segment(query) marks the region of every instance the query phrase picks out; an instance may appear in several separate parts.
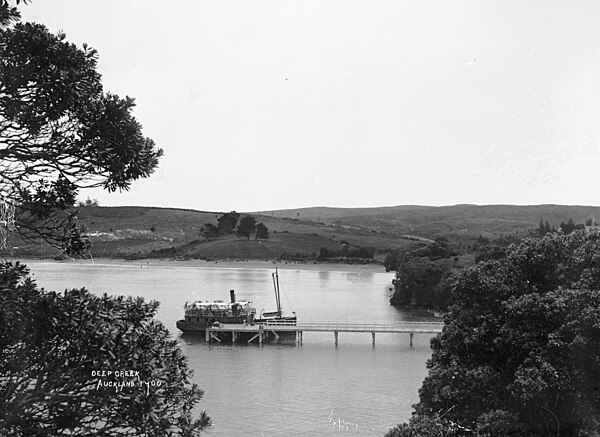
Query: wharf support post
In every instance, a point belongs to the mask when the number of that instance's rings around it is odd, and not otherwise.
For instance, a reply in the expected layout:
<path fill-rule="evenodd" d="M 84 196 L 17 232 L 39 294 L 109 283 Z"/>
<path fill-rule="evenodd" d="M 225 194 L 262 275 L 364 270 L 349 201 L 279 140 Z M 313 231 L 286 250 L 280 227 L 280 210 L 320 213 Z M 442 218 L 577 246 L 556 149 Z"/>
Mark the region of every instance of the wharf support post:
<path fill-rule="evenodd" d="M 410 347 L 414 346 L 413 345 L 413 340 L 414 334 L 412 331 L 410 334 Z"/>

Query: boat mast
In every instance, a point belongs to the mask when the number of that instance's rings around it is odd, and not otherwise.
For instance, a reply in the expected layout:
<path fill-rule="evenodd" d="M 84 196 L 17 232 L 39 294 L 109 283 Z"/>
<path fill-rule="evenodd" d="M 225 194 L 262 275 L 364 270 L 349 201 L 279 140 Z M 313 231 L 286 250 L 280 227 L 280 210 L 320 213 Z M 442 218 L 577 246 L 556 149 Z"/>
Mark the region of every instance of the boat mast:
<path fill-rule="evenodd" d="M 272 274 L 275 292 L 276 303 L 277 307 L 277 311 L 278 317 L 282 317 L 282 313 L 280 301 L 280 294 L 279 289 L 278 272 L 276 267 L 276 273 Z"/>

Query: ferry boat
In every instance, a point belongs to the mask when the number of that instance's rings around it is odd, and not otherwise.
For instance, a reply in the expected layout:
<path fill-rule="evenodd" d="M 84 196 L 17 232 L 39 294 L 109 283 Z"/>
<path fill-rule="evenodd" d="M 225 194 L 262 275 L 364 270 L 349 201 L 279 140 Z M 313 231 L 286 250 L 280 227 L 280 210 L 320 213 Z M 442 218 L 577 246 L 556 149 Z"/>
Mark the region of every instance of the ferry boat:
<path fill-rule="evenodd" d="M 177 328 L 184 332 L 204 332 L 206 328 L 220 323 L 227 324 L 244 324 L 253 325 L 255 321 L 256 309 L 252 307 L 252 303 L 248 301 L 236 301 L 235 290 L 230 290 L 231 302 L 225 302 L 221 300 L 217 300 L 212 302 L 204 301 L 187 302 L 184 306 L 184 318 L 176 322 Z"/>
<path fill-rule="evenodd" d="M 281 306 L 278 274 L 277 271 L 272 275 L 274 285 L 277 310 L 273 312 L 264 312 L 263 310 L 258 318 L 256 316 L 256 310 L 250 301 L 236 301 L 235 290 L 230 290 L 230 302 L 225 302 L 221 300 L 216 300 L 212 302 L 202 301 L 187 302 L 184 306 L 184 318 L 176 322 L 177 328 L 186 333 L 193 332 L 205 332 L 208 327 L 217 326 L 221 324 L 260 325 L 260 324 L 277 325 L 295 325 L 297 320 L 295 312 L 293 316 L 284 316 Z"/>

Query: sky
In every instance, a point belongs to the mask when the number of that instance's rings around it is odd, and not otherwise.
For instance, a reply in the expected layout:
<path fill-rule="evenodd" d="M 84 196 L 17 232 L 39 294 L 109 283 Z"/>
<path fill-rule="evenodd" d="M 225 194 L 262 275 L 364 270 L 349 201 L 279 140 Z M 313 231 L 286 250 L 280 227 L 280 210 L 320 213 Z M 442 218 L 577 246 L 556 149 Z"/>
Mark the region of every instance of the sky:
<path fill-rule="evenodd" d="M 209 211 L 254 211 L 319 206 L 342 207 L 369 207 L 398 205 L 509 204 L 565 204 L 600 205 L 600 2 L 593 0 L 380 0 L 184 0 L 168 3 L 154 0 L 34 1 L 21 7 L 24 20 L 43 23 L 53 32 L 64 30 L 70 43 L 90 45 L 99 51 L 99 68 L 105 91 L 136 98 L 135 118 L 166 154 L 152 177 L 135 182 L 129 192 L 113 193 L 91 190 L 80 192 L 80 198 L 94 197 L 103 206 L 132 205 L 186 208 Z"/>

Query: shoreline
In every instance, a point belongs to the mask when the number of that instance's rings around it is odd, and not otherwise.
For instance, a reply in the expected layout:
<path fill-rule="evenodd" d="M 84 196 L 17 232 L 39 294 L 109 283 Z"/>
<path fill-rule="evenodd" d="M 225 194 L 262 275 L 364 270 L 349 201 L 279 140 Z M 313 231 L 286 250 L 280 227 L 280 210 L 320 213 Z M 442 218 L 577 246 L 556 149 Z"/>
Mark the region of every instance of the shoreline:
<path fill-rule="evenodd" d="M 245 268 L 258 268 L 269 269 L 273 268 L 284 269 L 294 269 L 301 268 L 307 270 L 316 270 L 325 269 L 329 271 L 354 272 L 385 273 L 394 274 L 393 272 L 386 272 L 384 265 L 374 263 L 360 264 L 316 262 L 306 262 L 262 260 L 215 260 L 209 261 L 197 259 L 182 260 L 170 259 L 144 259 L 132 260 L 108 258 L 80 259 L 55 260 L 51 258 L 6 257 L 4 259 L 12 261 L 18 261 L 26 265 L 31 262 L 40 263 L 83 265 L 93 264 L 94 265 L 121 265 L 129 267 L 138 266 L 141 268 L 148 268 L 160 266 L 173 266 L 210 268 L 215 267 L 236 269 Z"/>

